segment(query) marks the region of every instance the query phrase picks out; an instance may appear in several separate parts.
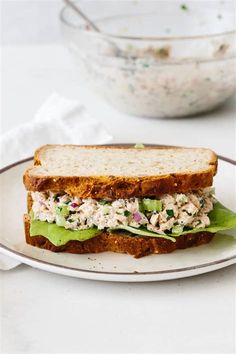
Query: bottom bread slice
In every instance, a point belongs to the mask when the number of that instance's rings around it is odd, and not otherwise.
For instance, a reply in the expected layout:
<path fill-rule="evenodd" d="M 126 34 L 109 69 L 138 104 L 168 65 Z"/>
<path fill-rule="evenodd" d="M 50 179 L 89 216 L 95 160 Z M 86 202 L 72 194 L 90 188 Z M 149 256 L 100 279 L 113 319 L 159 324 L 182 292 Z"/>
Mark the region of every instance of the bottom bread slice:
<path fill-rule="evenodd" d="M 93 238 L 86 241 L 70 241 L 61 246 L 55 246 L 46 238 L 40 235 L 36 236 L 30 236 L 30 217 L 25 213 L 24 218 L 25 232 L 26 242 L 30 245 L 56 252 L 64 252 L 81 254 L 88 253 L 96 253 L 110 251 L 120 253 L 126 253 L 132 255 L 136 258 L 139 258 L 151 254 L 155 254 L 170 253 L 177 249 L 183 249 L 195 246 L 206 244 L 210 242 L 214 236 L 214 233 L 202 232 L 192 234 L 190 233 L 176 238 L 176 242 L 161 238 L 136 236 L 129 236 L 129 234 L 122 232 L 105 232 Z"/>

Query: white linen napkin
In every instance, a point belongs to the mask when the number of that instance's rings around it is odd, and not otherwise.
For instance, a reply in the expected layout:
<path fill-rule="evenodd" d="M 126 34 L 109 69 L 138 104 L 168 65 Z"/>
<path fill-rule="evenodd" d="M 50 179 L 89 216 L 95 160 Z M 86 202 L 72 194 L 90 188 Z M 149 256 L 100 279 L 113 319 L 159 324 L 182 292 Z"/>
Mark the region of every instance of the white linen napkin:
<path fill-rule="evenodd" d="M 79 144 L 83 145 L 108 143 L 112 140 L 112 136 L 105 130 L 101 123 L 94 119 L 83 105 L 77 101 L 64 98 L 54 92 L 39 109 L 36 113 L 34 119 L 28 123 L 19 126 L 0 136 L 0 162 L 1 168 L 16 161 L 32 156 L 35 149 L 44 144 Z M 10 269 L 21 263 L 9 258 L 0 254 L 0 269 Z"/>
<path fill-rule="evenodd" d="M 28 123 L 16 127 L 0 137 L 0 163 L 2 167 L 24 158 L 32 156 L 35 149 L 40 146 L 46 144 L 66 143 L 87 145 L 92 144 L 101 144 L 106 143 L 112 140 L 111 136 L 98 121 L 91 117 L 91 116 L 85 107 L 77 101 L 67 99 L 56 94 L 52 94 L 40 108 L 35 115 L 34 119 Z"/>

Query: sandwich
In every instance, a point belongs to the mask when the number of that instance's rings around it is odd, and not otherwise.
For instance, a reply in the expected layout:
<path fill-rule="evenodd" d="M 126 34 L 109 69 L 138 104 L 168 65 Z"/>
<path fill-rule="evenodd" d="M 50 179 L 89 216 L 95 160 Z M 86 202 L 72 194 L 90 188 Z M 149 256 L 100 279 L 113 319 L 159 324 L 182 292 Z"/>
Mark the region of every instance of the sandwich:
<path fill-rule="evenodd" d="M 216 200 L 213 187 L 213 178 L 217 171 L 217 156 L 212 150 L 201 148 L 168 148 L 93 146 L 63 145 L 45 145 L 36 151 L 34 157 L 34 165 L 26 170 L 23 177 L 25 187 L 28 192 L 28 212 L 24 215 L 25 235 L 28 244 L 55 252 L 86 253 L 95 253 L 109 251 L 130 254 L 137 258 L 151 254 L 169 253 L 175 250 L 207 244 L 212 240 L 216 232 L 236 227 L 236 214 L 226 208 Z"/>

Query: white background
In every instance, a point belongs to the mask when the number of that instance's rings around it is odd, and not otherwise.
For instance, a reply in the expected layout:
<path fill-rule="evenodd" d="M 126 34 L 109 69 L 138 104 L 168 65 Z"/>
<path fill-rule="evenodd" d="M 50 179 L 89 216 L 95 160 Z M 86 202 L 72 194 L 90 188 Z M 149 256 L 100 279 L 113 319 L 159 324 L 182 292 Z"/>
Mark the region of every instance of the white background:
<path fill-rule="evenodd" d="M 44 272 L 22 265 L 15 269 L 0 273 L 1 289 L 1 353 L 146 353 L 233 353 L 235 349 L 235 318 L 236 304 L 235 281 L 236 267 L 232 266 L 209 274 L 181 280 L 141 284 L 108 283 L 75 279 Z M 80 81 L 76 67 L 67 51 L 60 42 L 60 33 L 58 15 L 61 5 L 61 1 L 1 1 L 2 12 L 1 23 L 1 129 L 2 133 L 31 119 L 39 106 L 52 92 L 56 91 L 70 98 L 78 98 L 83 101 L 114 137 L 114 142 L 137 142 L 209 147 L 221 154 L 236 159 L 235 139 L 236 135 L 236 109 L 235 98 L 231 98 L 227 104 L 218 110 L 203 116 L 181 119 L 147 119 L 122 115 L 109 107 L 85 90 Z M 97 8 L 93 6 L 94 13 L 102 10 L 97 0 Z M 121 6 L 116 2 L 109 6 Z M 211 1 L 212 7 L 217 2 Z"/>

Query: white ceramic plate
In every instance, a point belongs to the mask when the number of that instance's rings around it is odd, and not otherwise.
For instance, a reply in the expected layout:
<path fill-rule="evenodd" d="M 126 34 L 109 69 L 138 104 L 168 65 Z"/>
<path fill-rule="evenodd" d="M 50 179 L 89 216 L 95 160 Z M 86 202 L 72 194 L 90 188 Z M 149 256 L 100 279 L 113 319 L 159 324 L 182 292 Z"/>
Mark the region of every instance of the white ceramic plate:
<path fill-rule="evenodd" d="M 184 250 L 178 250 L 172 253 L 165 255 L 153 255 L 138 259 L 134 259 L 132 256 L 107 252 L 108 253 L 77 255 L 62 253 L 55 253 L 30 246 L 25 243 L 23 225 L 23 215 L 26 209 L 26 193 L 22 181 L 22 176 L 25 169 L 31 164 L 30 159 L 15 163 L 1 171 L 1 196 L 0 200 L 1 216 L 0 249 L 2 253 L 34 267 L 53 272 L 75 277 L 99 280 L 114 281 L 140 282 L 166 280 L 186 277 L 213 271 L 236 263 L 236 229 L 229 231 L 223 235 L 219 234 L 214 237 L 213 241 L 206 245 L 201 246 Z M 234 161 L 225 161 L 220 158 L 218 173 L 215 178 L 216 196 L 221 202 L 233 210 L 236 210 L 235 191 L 235 181 L 236 167 Z"/>

